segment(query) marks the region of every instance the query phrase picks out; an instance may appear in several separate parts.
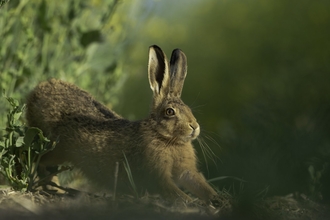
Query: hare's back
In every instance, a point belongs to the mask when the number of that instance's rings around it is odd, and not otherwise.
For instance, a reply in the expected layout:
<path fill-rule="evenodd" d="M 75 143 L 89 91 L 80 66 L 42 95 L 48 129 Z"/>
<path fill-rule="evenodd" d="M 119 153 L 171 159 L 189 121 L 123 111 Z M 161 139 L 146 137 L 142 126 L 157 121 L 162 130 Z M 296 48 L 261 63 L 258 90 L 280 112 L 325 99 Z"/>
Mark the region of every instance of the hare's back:
<path fill-rule="evenodd" d="M 33 126 L 38 127 L 45 131 L 54 126 L 66 116 L 79 116 L 79 115 L 110 119 L 113 118 L 120 118 L 119 116 L 94 99 L 90 94 L 74 85 L 55 79 L 51 79 L 41 83 L 29 94 L 27 101 L 27 111 L 26 116 L 29 126 Z"/>

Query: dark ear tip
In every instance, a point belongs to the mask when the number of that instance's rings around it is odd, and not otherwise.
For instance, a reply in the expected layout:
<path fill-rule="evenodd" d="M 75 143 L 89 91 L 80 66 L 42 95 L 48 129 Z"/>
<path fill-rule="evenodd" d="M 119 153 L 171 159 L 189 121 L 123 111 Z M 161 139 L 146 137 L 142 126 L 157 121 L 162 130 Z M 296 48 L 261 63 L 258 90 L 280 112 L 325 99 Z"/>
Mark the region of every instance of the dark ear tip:
<path fill-rule="evenodd" d="M 177 49 L 174 49 L 172 53 L 179 51 L 183 52 L 182 51 L 180 48 L 175 48 Z"/>
<path fill-rule="evenodd" d="M 153 45 L 149 47 L 149 52 L 154 51 L 157 55 L 158 58 L 162 60 L 164 59 L 165 55 L 161 48 L 156 45 Z"/>
<path fill-rule="evenodd" d="M 152 45 L 148 48 L 151 49 L 152 48 L 157 50 L 161 50 L 162 49 L 158 46 L 156 45 Z"/>
<path fill-rule="evenodd" d="M 172 56 L 176 55 L 176 56 L 180 54 L 180 53 L 184 53 L 178 48 L 174 49 L 172 52 Z"/>
<path fill-rule="evenodd" d="M 172 52 L 171 59 L 170 58 L 170 63 L 172 64 L 181 57 L 185 58 L 185 54 L 181 51 L 183 50 L 181 50 L 177 48 L 178 49 L 174 49 Z"/>

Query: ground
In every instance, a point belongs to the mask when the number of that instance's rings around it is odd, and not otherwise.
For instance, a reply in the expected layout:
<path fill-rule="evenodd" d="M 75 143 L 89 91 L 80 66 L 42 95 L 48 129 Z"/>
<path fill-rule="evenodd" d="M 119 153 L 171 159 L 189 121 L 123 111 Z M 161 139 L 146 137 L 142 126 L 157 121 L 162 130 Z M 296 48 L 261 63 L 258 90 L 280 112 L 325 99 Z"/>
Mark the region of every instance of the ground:
<path fill-rule="evenodd" d="M 15 191 L 8 187 L 3 187 L 0 191 L 0 219 L 70 219 L 74 218 L 85 219 L 170 219 L 258 219 L 323 220 L 330 219 L 329 205 L 324 205 L 311 201 L 302 195 L 290 195 L 283 197 L 273 197 L 259 200 L 248 205 L 244 203 L 239 204 L 226 193 L 222 191 L 224 199 L 219 207 L 206 206 L 201 204 L 197 199 L 193 204 L 170 205 L 165 203 L 160 197 L 147 195 L 137 199 L 132 196 L 126 195 L 117 196 L 115 200 L 111 196 L 103 195 L 94 195 L 74 190 L 64 193 L 59 193 L 42 191 L 23 193 Z"/>

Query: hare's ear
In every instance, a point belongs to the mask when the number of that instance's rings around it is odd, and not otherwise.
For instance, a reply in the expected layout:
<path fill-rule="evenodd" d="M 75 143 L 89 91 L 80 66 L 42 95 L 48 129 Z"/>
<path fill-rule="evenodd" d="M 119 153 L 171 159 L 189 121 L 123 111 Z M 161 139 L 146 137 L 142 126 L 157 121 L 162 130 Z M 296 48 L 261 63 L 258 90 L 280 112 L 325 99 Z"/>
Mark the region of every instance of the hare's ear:
<path fill-rule="evenodd" d="M 185 54 L 179 49 L 174 49 L 172 53 L 170 63 L 170 73 L 171 77 L 170 89 L 174 96 L 176 96 L 180 97 L 183 88 L 185 77 L 186 79 L 187 71 L 187 60 Z"/>
<path fill-rule="evenodd" d="M 169 91 L 170 76 L 169 75 L 169 67 L 168 62 L 166 56 L 162 50 L 158 47 L 158 46 L 154 45 L 149 48 L 149 54 L 148 71 L 148 75 L 150 86 L 155 96 L 156 95 L 160 95 L 160 94 L 164 95 L 168 93 Z"/>

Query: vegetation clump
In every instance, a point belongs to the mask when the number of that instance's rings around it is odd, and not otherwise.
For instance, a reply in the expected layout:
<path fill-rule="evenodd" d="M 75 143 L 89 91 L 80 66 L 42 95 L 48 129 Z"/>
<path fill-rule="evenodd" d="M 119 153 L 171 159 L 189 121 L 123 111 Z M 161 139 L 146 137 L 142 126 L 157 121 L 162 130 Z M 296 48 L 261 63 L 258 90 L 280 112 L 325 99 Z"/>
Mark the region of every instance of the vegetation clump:
<path fill-rule="evenodd" d="M 35 189 L 40 181 L 37 177 L 37 170 L 41 157 L 46 153 L 55 147 L 56 143 L 52 143 L 45 137 L 40 129 L 32 127 L 26 127 L 21 121 L 21 117 L 25 109 L 25 105 L 20 105 L 18 101 L 10 97 L 4 96 L 4 97 L 9 103 L 11 107 L 7 115 L 7 125 L 5 129 L 5 135 L 0 140 L 0 172 L 3 176 L 15 190 L 24 191 L 31 191 Z"/>

